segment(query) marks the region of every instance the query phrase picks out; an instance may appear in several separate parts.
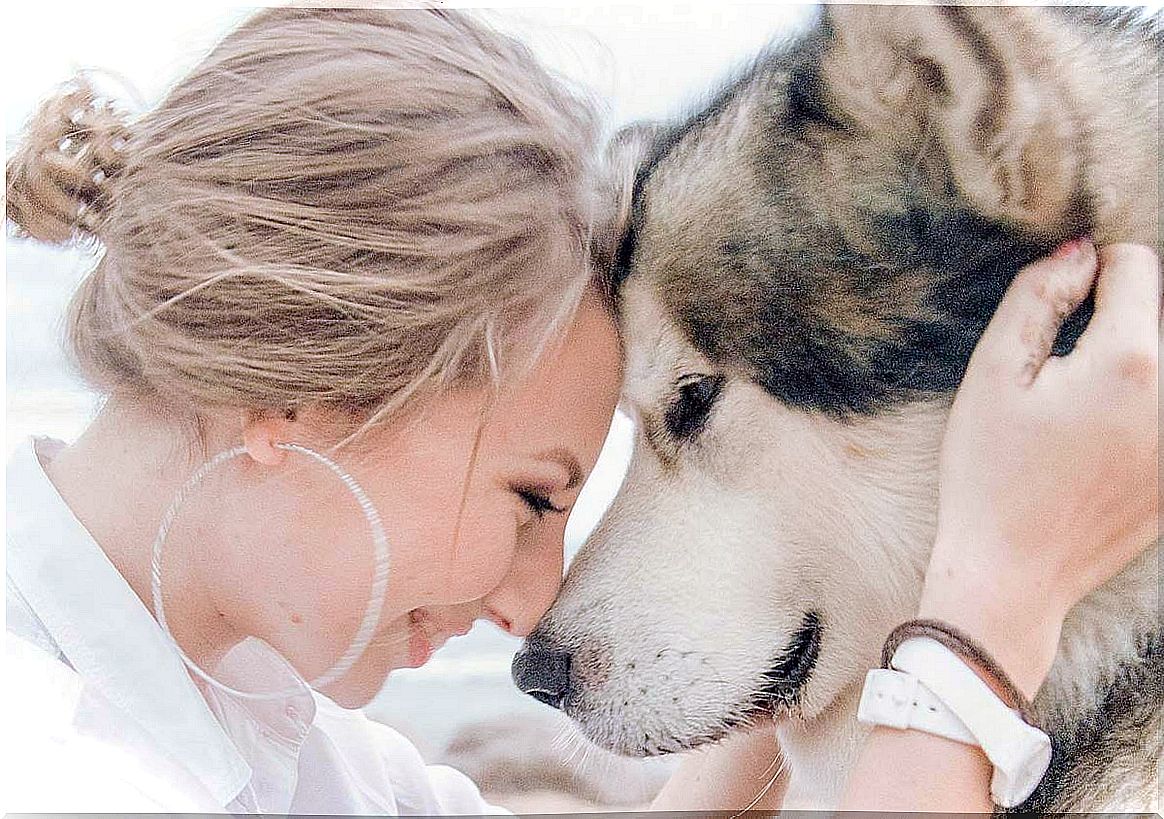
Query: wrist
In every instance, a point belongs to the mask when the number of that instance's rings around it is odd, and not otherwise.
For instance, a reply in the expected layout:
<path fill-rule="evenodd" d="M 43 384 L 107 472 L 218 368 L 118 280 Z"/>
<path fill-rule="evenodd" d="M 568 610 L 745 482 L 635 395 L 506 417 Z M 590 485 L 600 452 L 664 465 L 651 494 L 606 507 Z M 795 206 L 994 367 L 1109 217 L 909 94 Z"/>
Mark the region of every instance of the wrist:
<path fill-rule="evenodd" d="M 1022 573 L 1008 571 L 1002 564 L 988 571 L 975 571 L 931 563 L 918 609 L 918 617 L 941 620 L 963 631 L 980 644 L 998 663 L 1025 696 L 1033 698 L 1049 671 L 1055 657 L 1066 611 L 1038 586 L 1024 585 L 1014 582 Z"/>
<path fill-rule="evenodd" d="M 902 728 L 914 728 L 980 747 L 995 768 L 990 790 L 995 803 L 1007 808 L 1025 801 L 1045 774 L 1052 752 L 1048 735 L 1037 727 L 1040 721 L 1037 710 L 985 648 L 960 629 L 936 620 L 922 619 L 906 621 L 888 636 L 882 654 L 884 667 L 868 673 L 857 718 L 864 722 Z"/>

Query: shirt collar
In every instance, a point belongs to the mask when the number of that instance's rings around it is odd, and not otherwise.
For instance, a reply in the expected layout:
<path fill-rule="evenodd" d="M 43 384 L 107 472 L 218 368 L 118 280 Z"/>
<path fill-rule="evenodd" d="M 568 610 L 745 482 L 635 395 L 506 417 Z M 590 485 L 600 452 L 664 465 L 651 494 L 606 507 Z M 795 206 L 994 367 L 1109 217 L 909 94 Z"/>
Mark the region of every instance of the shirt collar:
<path fill-rule="evenodd" d="M 301 748 L 315 719 L 316 707 L 311 690 L 284 657 L 263 640 L 250 637 L 233 646 L 216 665 L 210 674 L 215 680 L 239 691 L 273 695 L 254 698 L 236 696 L 199 679 L 198 684 L 220 725 L 243 752 L 251 768 L 252 775 L 245 797 L 236 803 L 235 807 L 261 813 L 286 814 L 290 809 L 298 783 L 298 762 Z"/>
<path fill-rule="evenodd" d="M 6 470 L 7 575 L 46 633 L 83 680 L 135 721 L 201 782 L 223 806 L 231 804 L 252 782 L 255 753 L 272 734 L 296 754 L 315 712 L 309 690 L 285 700 L 241 700 L 217 692 L 206 699 L 192 681 L 177 651 L 139 598 L 63 500 L 44 471 L 35 450 L 39 439 L 26 441 L 13 455 Z M 214 669 L 229 674 L 235 687 L 254 691 L 285 690 L 299 678 L 273 651 L 244 640 Z M 262 809 L 291 803 L 294 775 L 263 800 Z M 247 667 L 257 670 L 242 685 Z"/>

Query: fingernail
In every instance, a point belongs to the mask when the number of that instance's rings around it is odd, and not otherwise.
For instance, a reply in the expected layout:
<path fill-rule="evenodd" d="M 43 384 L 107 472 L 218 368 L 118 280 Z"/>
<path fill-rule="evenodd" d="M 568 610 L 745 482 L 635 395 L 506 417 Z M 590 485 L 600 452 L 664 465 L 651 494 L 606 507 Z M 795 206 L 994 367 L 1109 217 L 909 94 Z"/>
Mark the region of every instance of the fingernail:
<path fill-rule="evenodd" d="M 1091 247 L 1091 240 L 1087 237 L 1080 237 L 1064 243 L 1057 248 L 1051 256 L 1052 259 L 1059 260 L 1064 260 L 1075 257 L 1087 247 Z"/>

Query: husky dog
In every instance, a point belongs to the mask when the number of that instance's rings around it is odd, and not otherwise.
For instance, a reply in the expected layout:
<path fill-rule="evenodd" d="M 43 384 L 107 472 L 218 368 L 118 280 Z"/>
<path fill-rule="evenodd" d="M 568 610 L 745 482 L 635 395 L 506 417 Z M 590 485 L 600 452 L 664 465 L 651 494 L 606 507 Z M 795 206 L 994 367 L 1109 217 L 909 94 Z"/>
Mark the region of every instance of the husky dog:
<path fill-rule="evenodd" d="M 854 713 L 863 680 L 890 629 L 914 614 L 935 528 L 937 459 L 948 406 L 973 348 L 1015 272 L 1074 236 L 1158 244 L 1158 22 L 1110 10 L 1000 7 L 827 6 L 804 36 L 768 51 L 695 116 L 666 126 L 632 128 L 615 141 L 613 165 L 627 169 L 617 239 L 608 252 L 626 354 L 625 404 L 637 415 L 636 449 L 622 491 L 570 569 L 562 594 L 515 660 L 518 685 L 569 714 L 594 742 L 625 754 L 650 755 L 692 749 L 773 713 L 791 777 L 788 807 L 828 808 L 836 803 L 863 734 Z M 1054 745 L 1054 762 L 1025 812 L 1157 809 L 1164 677 L 1156 546 L 1071 611 L 1053 668 L 1037 699 L 1038 714 Z M 1087 304 L 1066 322 L 1054 349 L 1066 353 L 1083 330 L 1091 309 Z"/>

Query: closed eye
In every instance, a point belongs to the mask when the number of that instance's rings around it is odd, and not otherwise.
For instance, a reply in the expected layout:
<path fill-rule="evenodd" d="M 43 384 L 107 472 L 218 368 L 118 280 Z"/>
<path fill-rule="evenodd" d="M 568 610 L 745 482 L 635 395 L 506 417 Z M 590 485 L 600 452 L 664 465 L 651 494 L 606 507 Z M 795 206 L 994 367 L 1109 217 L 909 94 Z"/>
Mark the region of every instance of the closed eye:
<path fill-rule="evenodd" d="M 677 396 L 665 413 L 664 420 L 668 431 L 677 440 L 690 440 L 700 433 L 705 425 L 710 413 L 722 391 L 725 379 L 722 375 L 689 377 L 679 383 Z"/>
<path fill-rule="evenodd" d="M 555 506 L 547 496 L 538 491 L 527 489 L 518 489 L 514 491 L 535 516 L 539 519 L 550 513 L 561 514 L 566 511 L 564 507 Z"/>

